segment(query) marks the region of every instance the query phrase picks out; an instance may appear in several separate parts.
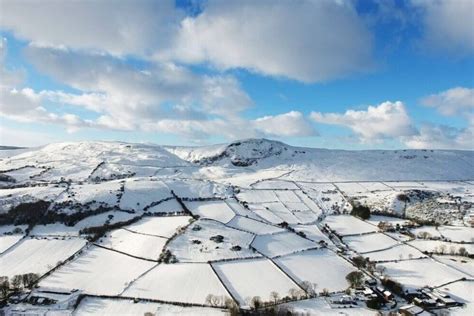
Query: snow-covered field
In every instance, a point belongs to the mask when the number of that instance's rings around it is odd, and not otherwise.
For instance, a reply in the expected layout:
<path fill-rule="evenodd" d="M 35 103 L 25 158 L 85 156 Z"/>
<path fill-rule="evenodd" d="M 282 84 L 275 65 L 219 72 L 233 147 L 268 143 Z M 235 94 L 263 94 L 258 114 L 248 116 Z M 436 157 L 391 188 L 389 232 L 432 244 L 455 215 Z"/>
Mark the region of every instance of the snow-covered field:
<path fill-rule="evenodd" d="M 210 265 L 206 263 L 178 263 L 176 264 L 160 264 L 142 276 L 128 287 L 122 295 L 128 297 L 132 297 L 153 299 L 157 299 L 172 302 L 179 302 L 201 304 L 206 304 L 206 297 L 210 294 L 220 296 L 229 297 L 228 293 L 213 271 Z"/>
<path fill-rule="evenodd" d="M 130 299 L 104 299 L 92 297 L 85 297 L 75 311 L 73 315 L 80 316 L 91 316 L 114 315 L 144 315 L 147 313 L 152 313 L 153 315 L 174 316 L 183 315 L 192 316 L 196 315 L 209 316 L 226 315 L 225 311 L 217 308 L 195 307 L 187 307 L 165 304 L 149 302 L 135 302 Z"/>
<path fill-rule="evenodd" d="M 133 232 L 123 229 L 118 229 L 111 232 L 99 240 L 98 244 L 104 247 L 122 252 L 137 257 L 153 260 L 157 260 L 162 251 L 167 239 L 162 237 L 152 236 Z"/>
<path fill-rule="evenodd" d="M 379 261 L 392 261 L 421 258 L 427 257 L 423 253 L 414 248 L 404 244 L 400 244 L 386 250 L 377 251 L 369 253 L 364 254 L 363 256 L 368 258 L 372 261 L 378 262 Z"/>
<path fill-rule="evenodd" d="M 9 248 L 16 244 L 17 242 L 23 238 L 23 235 L 0 235 L 0 254 L 4 252 Z"/>
<path fill-rule="evenodd" d="M 385 274 L 407 287 L 415 288 L 429 286 L 439 286 L 449 282 L 462 279 L 467 277 L 467 275 L 447 266 L 439 263 L 429 258 L 412 260 L 384 263 L 380 265 L 386 268 Z"/>
<path fill-rule="evenodd" d="M 191 216 L 166 216 L 162 217 L 145 217 L 141 219 L 141 220 L 126 227 L 129 230 L 134 232 L 148 235 L 164 237 L 168 238 L 175 234 L 179 228 L 183 228 L 187 226 L 191 220 Z"/>
<path fill-rule="evenodd" d="M 356 269 L 349 263 L 335 254 L 331 251 L 327 249 L 305 251 L 295 254 L 280 257 L 274 260 L 278 266 L 279 266 L 294 279 L 301 284 L 302 282 L 307 281 L 316 285 L 316 292 L 322 292 L 325 288 L 329 291 L 341 291 L 346 289 L 348 284 L 345 278 L 348 273 Z"/>
<path fill-rule="evenodd" d="M 211 220 L 198 220 L 189 226 L 186 231 L 170 241 L 166 248 L 170 250 L 180 262 L 205 262 L 213 260 L 218 260 L 236 258 L 255 257 L 260 255 L 252 251 L 249 247 L 252 242 L 254 235 L 250 233 L 224 226 L 222 223 Z M 222 240 L 218 240 L 216 236 L 222 236 Z"/>
<path fill-rule="evenodd" d="M 309 240 L 303 238 L 293 233 L 285 232 L 286 233 L 281 233 L 269 235 L 256 236 L 254 242 L 253 240 L 252 246 L 257 249 L 257 251 L 268 257 L 274 257 L 292 253 L 308 249 L 317 247 L 317 244 Z"/>
<path fill-rule="evenodd" d="M 348 215 L 342 215 L 340 216 L 327 216 L 323 223 L 329 227 L 332 230 L 336 231 L 339 235 L 343 236 L 352 235 L 357 235 L 379 231 L 377 227 L 367 223 L 355 217 Z"/>
<path fill-rule="evenodd" d="M 258 296 L 265 301 L 271 301 L 270 293 L 274 291 L 279 294 L 280 297 L 288 295 L 289 289 L 298 289 L 297 285 L 280 270 L 268 259 L 252 259 L 247 260 L 213 263 L 212 265 L 225 285 L 237 300 L 241 306 L 249 306 L 251 300 L 254 296 Z"/>
<path fill-rule="evenodd" d="M 193 202 L 185 202 L 186 205 L 193 215 L 197 215 L 203 218 L 213 219 L 222 223 L 226 223 L 230 221 L 235 215 L 234 211 L 228 204 L 223 201 L 206 201 L 204 202 L 197 201 Z"/>
<path fill-rule="evenodd" d="M 97 247 L 91 247 L 80 256 L 63 266 L 41 281 L 39 285 L 42 287 L 54 289 L 60 291 L 78 289 L 90 294 L 117 295 L 121 293 L 129 284 L 143 273 L 152 268 L 157 263 L 138 259 L 110 250 Z"/>
<path fill-rule="evenodd" d="M 392 238 L 382 233 L 375 233 L 371 234 L 368 234 L 356 236 L 349 236 L 343 238 L 343 242 L 347 244 L 350 248 L 360 253 L 364 253 L 376 251 L 390 248 L 396 245 L 398 242 Z"/>
<path fill-rule="evenodd" d="M 12 277 L 19 274 L 34 273 L 41 275 L 56 267 L 60 262 L 65 260 L 78 251 L 85 245 L 86 241 L 80 238 L 66 238 L 62 239 L 42 238 L 25 238 L 10 248 L 4 253 L 0 255 L 0 259 L 1 275 Z"/>

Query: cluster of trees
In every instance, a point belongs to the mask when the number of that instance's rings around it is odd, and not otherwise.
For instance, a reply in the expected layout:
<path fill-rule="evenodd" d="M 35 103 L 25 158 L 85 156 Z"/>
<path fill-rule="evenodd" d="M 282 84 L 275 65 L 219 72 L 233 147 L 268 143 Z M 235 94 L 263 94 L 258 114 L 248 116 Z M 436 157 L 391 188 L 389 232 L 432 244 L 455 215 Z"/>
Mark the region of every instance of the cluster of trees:
<path fill-rule="evenodd" d="M 0 277 L 0 299 L 6 299 L 11 290 L 12 291 L 16 292 L 22 289 L 31 289 L 35 284 L 39 278 L 39 275 L 35 273 L 25 273 L 27 274 L 15 275 L 11 280 L 6 276 Z"/>
<path fill-rule="evenodd" d="M 346 275 L 346 279 L 349 283 L 352 288 L 357 288 L 362 286 L 363 284 L 364 279 L 364 275 L 362 272 L 358 271 L 353 271 Z"/>
<path fill-rule="evenodd" d="M 365 220 L 370 218 L 370 211 L 369 207 L 362 205 L 355 205 L 352 210 L 350 214 L 354 216 L 358 217 Z"/>
<path fill-rule="evenodd" d="M 175 255 L 174 256 L 168 248 L 167 250 L 162 252 L 159 257 L 158 261 L 161 263 L 167 263 L 165 264 L 172 263 L 177 263 L 178 261 Z"/>

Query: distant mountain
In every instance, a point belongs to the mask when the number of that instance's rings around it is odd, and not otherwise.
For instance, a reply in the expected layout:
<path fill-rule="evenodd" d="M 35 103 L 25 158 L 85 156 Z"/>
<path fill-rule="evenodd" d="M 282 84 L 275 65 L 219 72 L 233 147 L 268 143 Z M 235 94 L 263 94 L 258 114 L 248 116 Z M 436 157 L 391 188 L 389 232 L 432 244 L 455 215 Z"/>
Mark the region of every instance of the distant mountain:
<path fill-rule="evenodd" d="M 0 172 L 26 166 L 50 170 L 44 172 L 44 176 L 53 174 L 68 179 L 86 179 L 90 177 L 112 175 L 120 177 L 132 174 L 147 176 L 154 175 L 150 170 L 154 168 L 165 168 L 167 173 L 155 170 L 156 174 L 164 173 L 170 177 L 185 173 L 190 177 L 217 180 L 245 173 L 254 173 L 256 178 L 265 177 L 259 173 L 285 174 L 286 180 L 326 182 L 331 181 L 448 180 L 474 180 L 474 151 L 438 150 L 337 150 L 297 147 L 292 146 L 276 141 L 264 139 L 247 139 L 226 144 L 197 147 L 161 146 L 115 142 L 81 142 L 59 143 L 26 150 L 17 155 L 0 158 Z M 42 179 L 43 175 L 34 178 Z"/>

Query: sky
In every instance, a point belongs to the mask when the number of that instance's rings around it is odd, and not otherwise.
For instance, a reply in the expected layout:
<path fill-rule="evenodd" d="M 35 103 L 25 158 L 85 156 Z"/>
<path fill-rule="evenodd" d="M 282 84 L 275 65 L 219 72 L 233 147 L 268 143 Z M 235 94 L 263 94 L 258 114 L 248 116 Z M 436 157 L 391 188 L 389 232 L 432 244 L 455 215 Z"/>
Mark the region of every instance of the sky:
<path fill-rule="evenodd" d="M 176 145 L 203 145 L 249 138 L 269 138 L 300 146 L 348 149 L 393 149 L 397 148 L 474 149 L 474 0 L 260 0 L 204 0 L 116 1 L 0 0 L 0 145 L 35 146 L 53 142 L 92 140 L 111 140 Z"/>

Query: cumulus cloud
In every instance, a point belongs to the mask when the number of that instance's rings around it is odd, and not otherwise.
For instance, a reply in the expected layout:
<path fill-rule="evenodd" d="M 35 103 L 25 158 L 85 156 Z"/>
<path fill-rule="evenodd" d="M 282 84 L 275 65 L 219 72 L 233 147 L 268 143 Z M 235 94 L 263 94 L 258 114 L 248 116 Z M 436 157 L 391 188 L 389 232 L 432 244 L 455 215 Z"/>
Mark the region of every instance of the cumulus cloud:
<path fill-rule="evenodd" d="M 466 55 L 474 53 L 474 28 L 472 24 L 474 17 L 474 2 L 471 0 L 412 0 L 412 3 L 422 11 L 421 16 L 423 27 L 423 42 L 428 48 L 451 53 L 458 55 Z"/>
<path fill-rule="evenodd" d="M 132 1 L 53 1 L 41 2 L 22 0 L 1 0 L 3 14 L 0 23 L 0 27 L 11 31 L 15 36 L 40 45 L 85 50 L 123 56 L 134 55 L 147 59 L 154 58 L 174 62 L 209 64 L 220 69 L 243 68 L 265 75 L 290 78 L 307 82 L 324 81 L 345 76 L 354 72 L 364 72 L 372 67 L 372 36 L 349 0 L 293 1 L 289 0 L 275 1 L 230 1 L 208 0 L 201 7 L 201 12 L 196 16 L 190 16 L 176 7 L 173 0 L 154 1 L 150 0 Z"/>
<path fill-rule="evenodd" d="M 474 89 L 461 87 L 455 87 L 439 93 L 430 95 L 422 99 L 421 103 L 426 106 L 435 108 L 439 112 L 444 115 L 450 116 L 455 115 L 467 115 L 474 110 Z"/>
<path fill-rule="evenodd" d="M 179 21 L 183 18 L 183 13 L 176 9 L 173 0 L 164 0 L 156 1 L 150 0 L 130 1 L 40 1 L 18 0 L 1 0 L 2 17 L 0 21 L 0 27 L 12 31 L 16 37 L 47 45 L 87 50 L 104 51 L 114 54 L 126 54 L 147 55 L 156 50 L 166 46 L 177 28 Z"/>
<path fill-rule="evenodd" d="M 35 91 L 27 87 L 10 86 L 5 88 L 0 101 L 1 106 L 0 115 L 13 120 L 24 122 L 38 122 L 65 125 L 70 132 L 85 127 L 131 131 L 138 130 L 176 134 L 195 140 L 204 138 L 210 135 L 221 135 L 230 139 L 245 137 L 271 136 L 298 136 L 311 134 L 311 127 L 301 113 L 295 112 L 252 120 L 244 119 L 241 114 L 252 105 L 252 99 L 241 89 L 239 81 L 229 75 L 204 75 L 193 73 L 188 69 L 170 62 L 160 63 L 151 63 L 141 68 L 130 65 L 122 59 L 102 54 L 87 54 L 81 51 L 31 45 L 24 51 L 29 61 L 43 73 L 78 91 L 72 92 L 49 90 Z M 91 118 L 86 120 L 64 110 L 73 106 L 88 111 Z M 44 107 L 43 103 L 48 103 L 48 107 Z"/>
<path fill-rule="evenodd" d="M 312 136 L 317 135 L 312 125 L 305 118 L 302 113 L 295 111 L 273 116 L 266 116 L 255 120 L 254 123 L 257 129 L 261 131 L 267 135 L 290 136 Z"/>
<path fill-rule="evenodd" d="M 313 120 L 319 123 L 338 125 L 349 128 L 364 142 L 369 142 L 378 141 L 385 138 L 389 138 L 414 135 L 418 132 L 413 125 L 403 103 L 399 101 L 395 102 L 391 102 L 387 101 L 377 106 L 370 106 L 365 110 L 355 111 L 357 110 L 349 110 L 342 114 L 334 113 L 328 113 L 312 112 L 310 116 Z"/>
<path fill-rule="evenodd" d="M 403 141 L 408 147 L 418 149 L 461 149 L 474 150 L 474 125 L 472 121 L 469 126 L 465 128 L 456 128 L 443 125 L 424 124 L 420 129 L 420 134 L 404 138 Z"/>
<path fill-rule="evenodd" d="M 220 69 L 245 68 L 264 75 L 281 76 L 307 82 L 324 81 L 341 77 L 353 72 L 364 71 L 371 67 L 371 57 L 372 39 L 370 34 L 349 1 L 322 0 L 318 1 L 218 1 L 210 0 L 204 5 L 203 12 L 195 17 L 187 17 L 181 22 L 180 29 L 171 48 L 156 54 L 156 58 L 177 60 L 189 63 L 198 63 L 207 62 Z"/>

